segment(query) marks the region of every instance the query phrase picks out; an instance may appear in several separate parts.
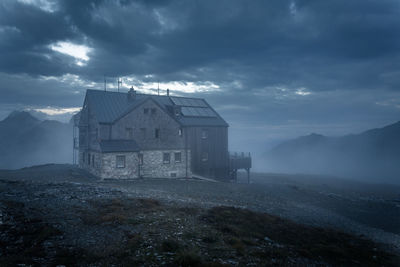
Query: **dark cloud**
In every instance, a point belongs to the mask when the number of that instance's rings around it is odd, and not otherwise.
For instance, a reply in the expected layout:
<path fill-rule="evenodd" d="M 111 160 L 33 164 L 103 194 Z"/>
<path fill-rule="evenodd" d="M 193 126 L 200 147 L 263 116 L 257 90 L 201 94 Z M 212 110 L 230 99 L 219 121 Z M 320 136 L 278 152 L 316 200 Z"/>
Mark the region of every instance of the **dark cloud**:
<path fill-rule="evenodd" d="M 334 1 L 304 0 L 240 1 L 199 1 L 157 0 L 151 1 L 105 0 L 91 1 L 69 0 L 52 1 L 54 10 L 47 10 L 40 5 L 7 0 L 0 3 L 0 81 L 1 103 L 40 104 L 53 103 L 59 106 L 76 106 L 81 104 L 82 93 L 87 85 L 93 87 L 93 82 L 100 86 L 105 74 L 110 81 L 119 76 L 130 76 L 145 82 L 166 82 L 174 81 L 200 83 L 209 82 L 219 86 L 219 90 L 200 94 L 211 101 L 231 123 L 238 139 L 242 129 L 266 125 L 282 125 L 273 129 L 297 129 L 301 123 L 318 132 L 317 126 L 332 131 L 354 125 L 349 131 L 388 122 L 399 116 L 400 96 L 400 2 L 396 0 Z M 58 42 L 69 42 L 90 47 L 89 60 L 82 66 L 76 65 L 76 59 L 52 50 L 50 46 Z M 293 130 L 292 135 L 300 133 Z"/>
<path fill-rule="evenodd" d="M 326 3 L 318 1 L 277 1 L 152 1 L 59 1 L 55 13 L 46 12 L 35 6 L 8 1 L 2 4 L 0 23 L 12 28 L 3 32 L 2 50 L 14 55 L 8 57 L 3 55 L 7 65 L 22 65 L 22 56 L 38 64 L 37 68 L 15 66 L 4 71 L 34 74 L 60 75 L 67 72 L 82 75 L 90 79 L 105 74 L 112 76 L 156 74 L 157 78 L 188 78 L 184 74 L 188 72 L 195 73 L 197 69 L 209 68 L 211 72 L 217 72 L 220 81 L 233 79 L 230 74 L 246 73 L 244 81 L 250 86 L 289 83 L 306 86 L 314 90 L 333 89 L 337 86 L 342 86 L 342 79 L 349 83 L 349 87 L 357 87 L 357 76 L 365 74 L 365 66 L 371 66 L 368 85 L 378 85 L 381 72 L 385 72 L 385 65 L 376 69 L 375 60 L 386 60 L 398 55 L 400 35 L 399 1 L 365 1 L 361 4 L 347 1 L 333 1 Z M 60 64 L 59 58 L 47 47 L 52 43 L 65 40 L 81 42 L 94 48 L 87 68 L 70 66 L 67 58 L 65 64 Z M 338 80 L 337 84 L 319 86 L 319 80 Z M 345 67 L 349 64 L 356 77 L 351 80 Z M 193 80 L 208 79 L 200 75 L 193 75 Z M 226 65 L 235 67 L 227 70 Z M 354 79 L 356 86 L 352 86 Z"/>

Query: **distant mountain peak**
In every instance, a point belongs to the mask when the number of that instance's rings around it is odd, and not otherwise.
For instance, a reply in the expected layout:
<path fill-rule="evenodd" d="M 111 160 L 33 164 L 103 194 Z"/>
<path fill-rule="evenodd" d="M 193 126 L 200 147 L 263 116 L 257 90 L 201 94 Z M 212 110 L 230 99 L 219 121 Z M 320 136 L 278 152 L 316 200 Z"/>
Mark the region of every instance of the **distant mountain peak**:
<path fill-rule="evenodd" d="M 307 136 L 311 137 L 325 137 L 323 135 L 316 133 L 312 133 Z"/>
<path fill-rule="evenodd" d="M 4 119 L 3 122 L 13 122 L 11 121 L 20 122 L 39 122 L 40 120 L 35 117 L 30 113 L 26 111 L 14 111 L 10 113 L 7 118 Z"/>

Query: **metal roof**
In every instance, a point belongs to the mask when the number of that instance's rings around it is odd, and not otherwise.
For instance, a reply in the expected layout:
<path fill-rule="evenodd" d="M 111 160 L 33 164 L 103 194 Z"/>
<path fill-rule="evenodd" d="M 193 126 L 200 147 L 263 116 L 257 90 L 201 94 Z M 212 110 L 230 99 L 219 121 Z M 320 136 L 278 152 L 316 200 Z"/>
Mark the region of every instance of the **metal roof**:
<path fill-rule="evenodd" d="M 101 140 L 100 143 L 100 148 L 101 152 L 130 152 L 139 151 L 140 149 L 136 141 L 132 140 Z"/>
<path fill-rule="evenodd" d="M 204 99 L 170 96 L 162 96 L 136 93 L 136 96 L 134 100 L 128 100 L 128 93 L 112 92 L 88 89 L 86 93 L 86 99 L 91 108 L 94 112 L 99 123 L 112 123 L 131 111 L 149 99 L 151 99 L 157 103 L 165 112 L 174 118 L 177 122 L 183 126 L 223 126 L 227 127 L 228 125 L 219 115 Z M 177 106 L 181 108 L 181 114 L 177 117 L 173 112 L 173 108 Z"/>

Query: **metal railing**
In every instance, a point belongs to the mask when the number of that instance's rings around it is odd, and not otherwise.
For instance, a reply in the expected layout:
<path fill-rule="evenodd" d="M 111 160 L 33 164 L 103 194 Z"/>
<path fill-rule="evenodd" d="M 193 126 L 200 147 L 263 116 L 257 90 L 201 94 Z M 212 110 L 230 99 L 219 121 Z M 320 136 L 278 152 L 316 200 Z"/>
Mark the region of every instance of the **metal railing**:
<path fill-rule="evenodd" d="M 230 170 L 245 169 L 250 169 L 252 166 L 252 161 L 250 153 L 246 153 L 242 152 L 238 153 L 239 152 L 230 152 L 229 155 Z"/>

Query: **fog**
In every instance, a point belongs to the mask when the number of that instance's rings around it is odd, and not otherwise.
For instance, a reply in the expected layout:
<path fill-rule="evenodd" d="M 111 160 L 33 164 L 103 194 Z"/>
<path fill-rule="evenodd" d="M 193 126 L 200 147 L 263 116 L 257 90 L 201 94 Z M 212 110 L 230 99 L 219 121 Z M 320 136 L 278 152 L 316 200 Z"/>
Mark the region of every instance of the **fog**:
<path fill-rule="evenodd" d="M 252 172 L 299 174 L 313 174 L 340 177 L 374 183 L 387 183 L 400 184 L 400 169 L 399 165 L 400 159 L 400 143 L 398 139 L 400 124 L 397 123 L 386 127 L 372 130 L 358 134 L 348 135 L 341 137 L 330 137 L 314 134 L 286 140 L 277 136 L 270 136 L 262 137 L 262 133 L 256 135 L 243 129 L 239 131 L 234 127 L 230 129 L 229 148 L 230 152 L 239 152 L 250 153 L 252 157 Z M 0 148 L 3 152 L 0 156 L 0 169 L 14 169 L 43 164 L 54 163 L 72 163 L 72 124 L 51 120 L 42 120 L 38 119 L 27 112 L 13 112 L 7 118 L 0 122 L 1 137 Z M 249 138 L 249 136 L 257 136 L 257 138 Z"/>
<path fill-rule="evenodd" d="M 365 181 L 375 183 L 400 183 L 400 167 L 398 163 L 400 162 L 400 143 L 398 139 L 399 134 L 400 124 L 398 123 L 379 129 L 372 130 L 356 135 L 351 135 L 340 137 L 326 137 L 321 135 L 313 134 L 284 142 L 268 150 L 261 156 L 264 163 L 263 170 L 268 172 L 289 173 L 318 174 L 329 175 Z"/>
<path fill-rule="evenodd" d="M 3 152 L 0 156 L 0 169 L 13 169 L 36 165 L 52 163 L 72 163 L 72 125 L 52 120 L 40 120 L 25 112 L 13 112 L 10 116 L 0 122 L 0 136 L 1 134 L 0 149 Z"/>

